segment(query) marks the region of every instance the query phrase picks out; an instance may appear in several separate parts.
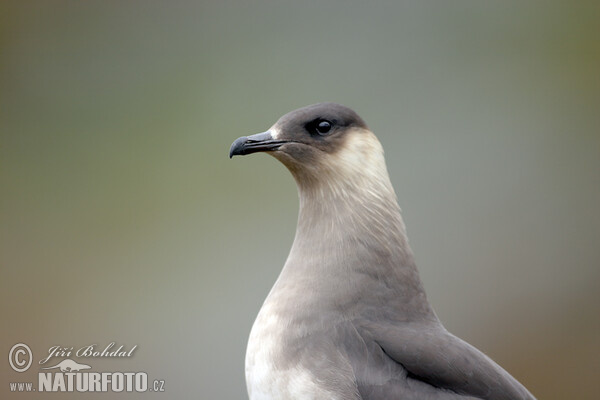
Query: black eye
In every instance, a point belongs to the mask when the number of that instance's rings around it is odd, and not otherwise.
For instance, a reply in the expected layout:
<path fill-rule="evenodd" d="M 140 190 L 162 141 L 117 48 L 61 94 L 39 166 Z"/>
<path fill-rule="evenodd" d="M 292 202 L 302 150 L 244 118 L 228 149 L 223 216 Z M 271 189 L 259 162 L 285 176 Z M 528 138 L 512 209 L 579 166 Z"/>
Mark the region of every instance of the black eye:
<path fill-rule="evenodd" d="M 328 135 L 333 130 L 334 122 L 327 120 L 318 118 L 310 122 L 305 125 L 306 130 L 312 135 L 317 135 L 324 136 Z"/>
<path fill-rule="evenodd" d="M 320 135 L 327 135 L 331 129 L 331 122 L 323 119 L 322 120 L 318 121 L 314 127 L 315 133 L 317 133 Z"/>
<path fill-rule="evenodd" d="M 332 126 L 331 122 L 325 120 L 321 120 L 316 127 L 316 130 L 319 134 L 324 135 L 328 133 L 331 130 Z"/>

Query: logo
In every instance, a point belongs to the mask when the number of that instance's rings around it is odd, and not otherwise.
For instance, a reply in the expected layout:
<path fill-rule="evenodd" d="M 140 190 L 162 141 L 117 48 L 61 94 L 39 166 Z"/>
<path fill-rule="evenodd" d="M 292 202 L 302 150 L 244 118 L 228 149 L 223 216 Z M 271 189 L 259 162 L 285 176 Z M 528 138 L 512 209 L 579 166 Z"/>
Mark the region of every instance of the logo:
<path fill-rule="evenodd" d="M 49 348 L 47 356 L 38 360 L 39 369 L 37 386 L 32 382 L 10 382 L 9 387 L 11 392 L 153 392 L 165 392 L 164 380 L 156 379 L 150 381 L 147 373 L 143 371 L 131 372 L 94 372 L 92 367 L 87 360 L 97 358 L 127 358 L 132 357 L 138 345 L 128 348 L 122 345 L 117 348 L 114 341 L 104 347 L 100 347 L 96 344 L 87 345 L 77 349 L 73 347 L 53 346 Z M 17 343 L 9 351 L 9 363 L 13 370 L 19 373 L 26 371 L 31 367 L 34 358 L 30 347 L 23 343 Z"/>
<path fill-rule="evenodd" d="M 51 367 L 41 368 L 42 369 L 49 369 L 60 368 L 61 373 L 62 372 L 77 372 L 83 369 L 88 369 L 92 368 L 88 365 L 83 364 L 79 364 L 76 362 L 70 359 L 65 359 L 56 365 Z"/>

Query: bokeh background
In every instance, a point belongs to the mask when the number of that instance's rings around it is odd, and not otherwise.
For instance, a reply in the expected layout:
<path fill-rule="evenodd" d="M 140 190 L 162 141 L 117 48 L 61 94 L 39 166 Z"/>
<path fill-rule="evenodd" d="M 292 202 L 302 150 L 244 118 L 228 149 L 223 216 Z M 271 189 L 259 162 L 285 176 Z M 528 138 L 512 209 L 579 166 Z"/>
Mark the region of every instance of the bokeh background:
<path fill-rule="evenodd" d="M 132 359 L 88 359 L 95 371 L 147 371 L 151 379 L 165 379 L 165 394 L 71 394 L 72 398 L 246 399 L 243 364 L 247 337 L 256 313 L 283 265 L 294 236 L 298 205 L 295 184 L 284 167 L 266 154 L 228 160 L 229 144 L 239 136 L 263 131 L 287 111 L 319 101 L 336 101 L 356 109 L 382 141 L 418 264 L 431 302 L 448 329 L 488 353 L 541 399 L 593 399 L 600 390 L 600 3 L 596 1 L 417 1 L 361 2 L 339 1 L 1 1 L 0 6 L 0 347 L 0 398 L 64 398 L 64 395 L 10 394 L 7 382 L 37 381 L 38 362 L 51 346 L 117 345 L 138 346 Z M 5 361 L 10 347 L 19 341 L 28 344 L 34 352 L 34 367 L 19 375 Z"/>

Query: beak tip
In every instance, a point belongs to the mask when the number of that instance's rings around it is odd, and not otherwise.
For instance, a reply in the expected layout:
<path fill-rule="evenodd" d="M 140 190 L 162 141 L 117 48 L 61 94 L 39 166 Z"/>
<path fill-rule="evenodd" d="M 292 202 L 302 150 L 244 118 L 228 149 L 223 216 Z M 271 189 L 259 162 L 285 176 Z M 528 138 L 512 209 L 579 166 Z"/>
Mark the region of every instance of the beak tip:
<path fill-rule="evenodd" d="M 244 153 L 244 145 L 247 141 L 247 137 L 244 136 L 237 139 L 233 142 L 230 148 L 229 155 L 230 160 L 233 156 L 238 155 L 243 155 Z"/>

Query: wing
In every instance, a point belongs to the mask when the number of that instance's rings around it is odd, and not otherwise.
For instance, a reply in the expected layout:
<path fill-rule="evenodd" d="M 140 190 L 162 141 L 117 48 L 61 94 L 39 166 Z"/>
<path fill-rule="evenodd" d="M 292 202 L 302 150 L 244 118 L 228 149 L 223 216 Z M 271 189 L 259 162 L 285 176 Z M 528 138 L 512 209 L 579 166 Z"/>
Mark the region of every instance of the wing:
<path fill-rule="evenodd" d="M 458 393 L 444 388 L 437 387 L 416 378 L 406 371 L 404 366 L 390 358 L 367 331 L 351 322 L 344 322 L 335 327 L 335 338 L 338 348 L 349 362 L 353 373 L 353 380 L 362 400 L 481 400 L 480 398 Z"/>
<path fill-rule="evenodd" d="M 406 324 L 406 326 L 379 325 L 369 326 L 370 335 L 388 357 L 404 367 L 409 377 L 430 385 L 436 388 L 453 392 L 460 395 L 471 396 L 487 400 L 536 400 L 533 396 L 514 378 L 492 360 L 477 349 L 446 331 L 440 324 Z"/>

